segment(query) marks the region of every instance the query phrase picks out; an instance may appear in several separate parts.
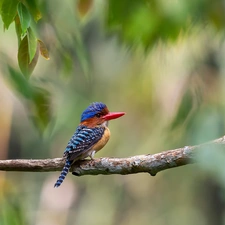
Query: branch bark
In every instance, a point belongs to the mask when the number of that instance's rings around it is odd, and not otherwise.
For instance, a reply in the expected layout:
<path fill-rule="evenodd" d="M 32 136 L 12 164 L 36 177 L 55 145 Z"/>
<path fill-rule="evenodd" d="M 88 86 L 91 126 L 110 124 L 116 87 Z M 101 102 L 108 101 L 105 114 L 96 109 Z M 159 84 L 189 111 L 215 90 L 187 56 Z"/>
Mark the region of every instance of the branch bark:
<path fill-rule="evenodd" d="M 192 146 L 184 146 L 186 147 L 170 150 L 155 154 L 139 155 L 126 158 L 99 158 L 92 160 L 83 160 L 75 162 L 72 167 L 71 170 L 72 173 L 77 176 L 88 175 L 95 175 L 102 174 L 106 175 L 115 174 L 119 174 L 123 175 L 146 172 L 154 176 L 159 172 L 164 170 L 181 166 L 189 164 L 196 162 L 196 152 L 201 149 L 202 150 L 216 147 L 217 146 L 225 144 L 225 136 L 220 138 L 204 144 Z M 0 170 L 5 171 L 17 171 L 36 172 L 40 172 L 61 171 L 65 163 L 65 159 L 61 158 L 56 158 L 52 159 L 41 159 L 37 160 L 27 159 L 0 160 Z"/>

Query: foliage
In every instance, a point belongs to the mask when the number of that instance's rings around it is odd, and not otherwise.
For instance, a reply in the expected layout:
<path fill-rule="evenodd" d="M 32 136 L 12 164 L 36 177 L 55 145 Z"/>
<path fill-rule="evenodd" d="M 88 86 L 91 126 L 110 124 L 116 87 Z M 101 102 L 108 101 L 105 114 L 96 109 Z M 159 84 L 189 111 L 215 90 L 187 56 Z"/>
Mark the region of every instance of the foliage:
<path fill-rule="evenodd" d="M 1 16 L 4 24 L 4 29 L 9 29 L 9 26 L 13 23 L 15 23 L 15 28 L 17 36 L 18 44 L 18 63 L 22 73 L 27 80 L 32 73 L 37 63 L 39 56 L 39 50 L 44 59 L 49 59 L 48 51 L 44 43 L 36 37 L 35 32 L 36 28 L 36 24 L 41 18 L 41 14 L 37 4 L 35 0 L 26 0 L 22 1 L 14 0 L 1 0 L 0 9 Z M 30 104 L 34 106 L 28 108 L 32 109 L 31 113 L 38 128 L 43 131 L 48 123 L 49 119 L 49 100 L 49 95 L 47 91 L 42 88 L 31 87 L 33 86 L 28 81 L 24 80 L 21 76 L 16 70 L 9 66 L 9 72 L 10 76 L 9 79 L 11 80 L 16 91 L 29 100 Z"/>
<path fill-rule="evenodd" d="M 10 25 L 14 22 L 18 41 L 18 62 L 21 70 L 24 75 L 29 78 L 35 67 L 39 56 L 39 51 L 41 51 L 41 55 L 48 59 L 49 59 L 47 51 L 43 42 L 37 39 L 34 33 L 35 27 L 34 22 L 38 22 L 39 19 L 41 19 L 41 14 L 38 8 L 37 4 L 35 0 L 26 0 L 22 1 L 16 0 L 1 0 L 0 9 L 1 15 L 4 25 L 5 29 L 8 29 Z"/>
<path fill-rule="evenodd" d="M 109 26 L 110 30 L 116 31 L 124 42 L 132 46 L 141 46 L 145 49 L 151 48 L 154 44 L 160 40 L 168 42 L 170 40 L 176 41 L 181 32 L 184 33 L 190 31 L 191 27 L 199 23 L 204 23 L 211 24 L 219 29 L 223 29 L 224 25 L 225 17 L 222 11 L 223 7 L 223 2 L 219 0 L 214 2 L 209 0 L 205 1 L 200 0 L 198 1 L 194 0 L 186 1 L 174 1 L 142 0 L 138 1 L 132 0 L 126 0 L 121 2 L 112 0 L 109 0 L 107 22 L 107 26 Z"/>

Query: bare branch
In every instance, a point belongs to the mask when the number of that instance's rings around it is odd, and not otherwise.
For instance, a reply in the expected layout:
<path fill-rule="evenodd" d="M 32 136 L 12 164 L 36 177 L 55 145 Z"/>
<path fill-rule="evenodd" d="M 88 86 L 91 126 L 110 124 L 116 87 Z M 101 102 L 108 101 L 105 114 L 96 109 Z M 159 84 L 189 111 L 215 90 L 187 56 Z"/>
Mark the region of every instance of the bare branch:
<path fill-rule="evenodd" d="M 39 159 L 35 160 L 31 159 L 22 159 L 4 160 L 0 160 L 0 170 L 7 171 L 15 171 L 34 172 L 44 172 L 59 171 L 62 169 L 65 162 L 66 161 L 62 158 L 56 158 L 54 159 Z"/>
<path fill-rule="evenodd" d="M 195 154 L 197 150 L 204 150 L 204 148 L 212 148 L 216 146 L 225 144 L 225 136 L 210 142 L 199 145 L 193 146 L 184 146 L 186 147 L 170 150 L 155 154 L 139 155 L 126 158 L 100 158 L 93 160 L 87 160 L 77 161 L 73 166 L 71 170 L 75 176 L 104 174 L 106 175 L 115 174 L 119 174 L 123 175 L 130 174 L 145 172 L 151 174 L 152 176 L 156 175 L 160 171 L 193 163 L 195 162 Z M 61 171 L 64 165 L 65 161 L 63 158 L 56 158 L 54 159 L 50 159 L 30 160 L 26 159 L 4 160 L 0 160 L 0 170 L 7 171 L 19 171 L 36 172 L 40 172 Z"/>

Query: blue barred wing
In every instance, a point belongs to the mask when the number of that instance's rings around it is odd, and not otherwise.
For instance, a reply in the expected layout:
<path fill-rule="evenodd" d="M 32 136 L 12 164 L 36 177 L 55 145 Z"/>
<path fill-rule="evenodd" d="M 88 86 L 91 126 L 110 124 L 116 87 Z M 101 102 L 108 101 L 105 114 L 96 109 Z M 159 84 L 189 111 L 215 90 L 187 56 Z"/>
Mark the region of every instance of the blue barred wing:
<path fill-rule="evenodd" d="M 93 147 L 93 145 L 97 143 L 102 137 L 106 128 L 102 127 L 89 128 L 83 125 L 79 125 L 81 126 L 78 126 L 74 134 L 70 140 L 64 152 L 64 158 L 65 156 L 68 160 L 72 161 L 81 156 Z"/>

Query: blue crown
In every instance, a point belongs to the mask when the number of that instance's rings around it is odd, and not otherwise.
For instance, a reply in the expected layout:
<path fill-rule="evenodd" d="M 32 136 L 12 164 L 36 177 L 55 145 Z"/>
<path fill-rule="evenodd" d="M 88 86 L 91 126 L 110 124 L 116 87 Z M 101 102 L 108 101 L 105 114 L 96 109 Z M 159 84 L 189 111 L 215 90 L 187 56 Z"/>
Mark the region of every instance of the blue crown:
<path fill-rule="evenodd" d="M 85 121 L 85 120 L 93 117 L 98 113 L 100 113 L 105 107 L 106 109 L 106 105 L 103 103 L 99 102 L 95 102 L 91 104 L 88 108 L 84 110 L 81 116 L 81 122 Z"/>

